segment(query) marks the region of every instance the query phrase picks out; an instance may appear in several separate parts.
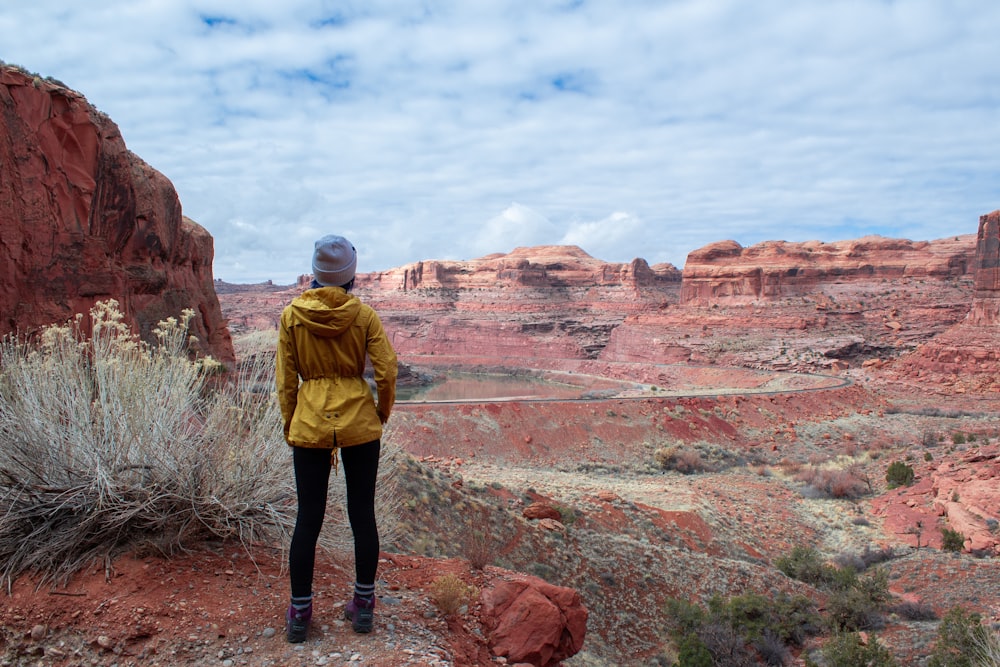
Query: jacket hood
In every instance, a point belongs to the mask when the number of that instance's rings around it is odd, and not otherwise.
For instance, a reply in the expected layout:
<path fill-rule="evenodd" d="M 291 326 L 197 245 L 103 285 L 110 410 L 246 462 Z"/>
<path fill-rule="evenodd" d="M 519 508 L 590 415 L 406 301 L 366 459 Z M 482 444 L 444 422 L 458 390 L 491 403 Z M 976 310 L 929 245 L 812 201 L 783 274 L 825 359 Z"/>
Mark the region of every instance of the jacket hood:
<path fill-rule="evenodd" d="M 295 321 L 301 323 L 314 335 L 321 337 L 336 337 L 348 329 L 356 319 L 361 308 L 360 300 L 339 287 L 322 287 L 305 291 L 291 302 L 290 307 Z"/>

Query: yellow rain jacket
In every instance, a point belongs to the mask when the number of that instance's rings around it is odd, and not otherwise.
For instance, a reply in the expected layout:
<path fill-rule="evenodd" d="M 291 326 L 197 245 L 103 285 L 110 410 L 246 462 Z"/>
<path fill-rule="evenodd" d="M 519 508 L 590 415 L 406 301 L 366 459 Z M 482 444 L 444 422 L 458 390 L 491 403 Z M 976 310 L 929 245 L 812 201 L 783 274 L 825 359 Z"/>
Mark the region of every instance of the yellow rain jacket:
<path fill-rule="evenodd" d="M 361 444 L 381 438 L 382 428 L 394 406 L 397 371 L 396 354 L 374 310 L 340 287 L 322 287 L 308 290 L 292 301 L 282 312 L 276 360 L 276 383 L 286 442 L 293 446 L 320 448 L 338 448 Z M 371 359 L 378 396 L 377 405 L 364 375 L 366 355 Z"/>

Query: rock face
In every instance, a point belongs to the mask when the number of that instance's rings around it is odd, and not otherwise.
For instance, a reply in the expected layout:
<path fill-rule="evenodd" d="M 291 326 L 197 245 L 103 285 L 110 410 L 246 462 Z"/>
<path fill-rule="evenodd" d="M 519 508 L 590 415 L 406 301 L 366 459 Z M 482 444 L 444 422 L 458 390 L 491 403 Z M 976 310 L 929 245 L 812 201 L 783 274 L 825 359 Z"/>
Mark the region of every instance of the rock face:
<path fill-rule="evenodd" d="M 527 663 L 540 667 L 554 665 L 574 655 L 582 648 L 586 631 L 588 612 L 576 590 L 553 585 L 535 577 L 519 575 L 509 580 L 496 583 L 482 593 L 482 617 L 484 625 L 490 632 L 489 642 L 494 655 L 505 657 L 508 663 Z"/>
<path fill-rule="evenodd" d="M 912 486 L 892 490 L 872 501 L 875 514 L 884 517 L 885 528 L 899 539 L 914 546 L 942 547 L 942 528 L 948 528 L 962 534 L 965 539 L 964 548 L 968 551 L 1000 555 L 1000 541 L 996 529 L 1000 516 L 1000 489 L 997 484 L 1000 473 L 1000 446 L 986 445 L 961 453 L 947 462 L 918 465 L 918 479 Z"/>
<path fill-rule="evenodd" d="M 423 261 L 386 271 L 359 277 L 358 286 L 377 286 L 383 290 L 410 290 L 422 288 L 495 288 L 499 285 L 537 287 L 623 286 L 637 288 L 681 282 L 680 272 L 670 264 L 650 266 L 642 259 L 635 259 L 629 264 L 614 264 L 595 259 L 576 246 L 539 246 L 528 248 L 517 248 L 508 254 L 496 254 L 469 261 Z"/>
<path fill-rule="evenodd" d="M 718 303 L 745 303 L 803 295 L 814 291 L 819 284 L 833 282 L 870 282 L 883 279 L 896 280 L 903 278 L 956 278 L 967 273 L 972 263 L 968 253 L 968 241 L 959 239 L 924 242 L 869 236 L 860 239 L 830 243 L 815 241 L 800 243 L 769 241 L 746 248 L 731 240 L 711 244 L 689 254 L 684 268 L 681 295 L 681 304 L 708 306 Z"/>
<path fill-rule="evenodd" d="M 4 65 L 0 69 L 0 219 L 0 334 L 15 332 L 26 335 L 44 325 L 65 321 L 77 313 L 86 313 L 95 302 L 116 298 L 129 322 L 144 338 L 159 321 L 191 307 L 196 313 L 190 325 L 203 351 L 226 363 L 233 360 L 233 348 L 212 283 L 213 240 L 205 229 L 182 215 L 177 195 L 170 181 L 128 150 L 116 125 L 73 90 Z"/>
<path fill-rule="evenodd" d="M 918 242 L 877 237 L 831 243 L 764 243 L 746 249 L 733 241 L 714 243 L 690 254 L 682 277 L 672 265 L 649 266 L 642 259 L 618 265 L 597 260 L 574 246 L 542 246 L 461 262 L 425 261 L 378 273 L 359 274 L 356 292 L 377 309 L 398 352 L 416 364 L 447 365 L 449 358 L 467 364 L 522 366 L 525 358 L 555 364 L 560 360 L 654 364 L 691 363 L 787 370 L 850 372 L 884 365 L 930 343 L 966 318 L 977 292 L 981 320 L 993 303 L 989 290 L 973 287 L 977 264 L 976 235 L 968 234 L 945 239 Z M 219 290 L 232 330 L 275 328 L 282 306 L 309 282 L 305 275 L 295 286 L 255 293 Z M 991 346 L 965 340 L 972 329 L 992 335 L 989 325 L 963 328 L 955 344 L 941 349 L 937 364 L 954 364 L 954 345 L 970 343 L 959 368 L 974 367 L 987 378 Z"/>
<path fill-rule="evenodd" d="M 980 217 L 975 259 L 974 290 L 973 300 L 967 323 L 974 326 L 989 326 L 1000 324 L 1000 209 Z"/>
<path fill-rule="evenodd" d="M 946 392 L 1000 392 L 1000 294 L 1000 209 L 980 217 L 973 270 L 973 290 L 970 307 L 965 318 L 938 336 L 919 346 L 916 351 L 904 357 L 891 369 L 901 375 L 925 383 L 931 382 Z"/>

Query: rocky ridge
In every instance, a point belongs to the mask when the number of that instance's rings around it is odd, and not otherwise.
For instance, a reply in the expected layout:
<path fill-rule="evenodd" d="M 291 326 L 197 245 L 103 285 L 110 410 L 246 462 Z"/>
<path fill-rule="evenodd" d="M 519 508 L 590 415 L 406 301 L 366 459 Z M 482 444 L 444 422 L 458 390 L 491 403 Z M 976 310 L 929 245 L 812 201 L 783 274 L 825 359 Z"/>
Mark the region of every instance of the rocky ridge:
<path fill-rule="evenodd" d="M 707 306 L 720 303 L 759 302 L 813 294 L 830 284 L 866 283 L 910 278 L 943 280 L 960 278 L 969 273 L 973 262 L 969 255 L 970 237 L 957 237 L 932 242 L 868 236 L 859 239 L 828 243 L 816 241 L 798 243 L 768 241 L 746 248 L 731 240 L 710 244 L 689 254 L 684 267 L 681 304 Z"/>
<path fill-rule="evenodd" d="M 233 347 L 214 291 L 212 275 L 213 239 L 203 227 L 183 216 L 176 192 L 168 179 L 128 150 L 117 126 L 105 115 L 93 108 L 82 95 L 58 83 L 0 64 L 0 170 L 5 175 L 0 184 L 0 333 L 30 334 L 40 327 L 69 320 L 77 313 L 86 313 L 95 302 L 115 298 L 132 327 L 147 337 L 158 322 L 189 308 L 196 314 L 190 325 L 202 351 L 225 363 L 234 361 Z"/>

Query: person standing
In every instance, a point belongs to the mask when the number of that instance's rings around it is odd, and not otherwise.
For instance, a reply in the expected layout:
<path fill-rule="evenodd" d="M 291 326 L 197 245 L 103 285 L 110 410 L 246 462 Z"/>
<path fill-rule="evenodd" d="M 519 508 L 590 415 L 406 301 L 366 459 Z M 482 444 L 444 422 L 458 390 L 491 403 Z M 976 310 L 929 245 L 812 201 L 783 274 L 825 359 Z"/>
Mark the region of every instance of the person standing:
<path fill-rule="evenodd" d="M 397 371 L 397 356 L 375 311 L 352 294 L 357 258 L 355 247 L 340 235 L 326 235 L 315 242 L 312 266 L 314 278 L 310 288 L 294 299 L 282 312 L 276 358 L 276 381 L 286 443 L 291 446 L 297 495 L 297 516 L 289 552 L 291 601 L 286 614 L 287 640 L 292 643 L 305 642 L 312 616 L 312 588 L 316 547 L 325 514 L 330 473 L 336 470 L 338 450 L 344 467 L 348 515 L 354 541 L 355 573 L 354 595 L 344 611 L 355 632 L 366 633 L 373 629 L 376 574 L 380 548 L 374 503 L 383 428 L 394 406 Z M 364 377 L 367 356 L 373 366 L 377 401 Z"/>

